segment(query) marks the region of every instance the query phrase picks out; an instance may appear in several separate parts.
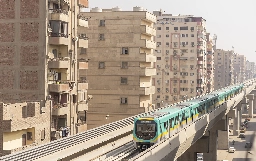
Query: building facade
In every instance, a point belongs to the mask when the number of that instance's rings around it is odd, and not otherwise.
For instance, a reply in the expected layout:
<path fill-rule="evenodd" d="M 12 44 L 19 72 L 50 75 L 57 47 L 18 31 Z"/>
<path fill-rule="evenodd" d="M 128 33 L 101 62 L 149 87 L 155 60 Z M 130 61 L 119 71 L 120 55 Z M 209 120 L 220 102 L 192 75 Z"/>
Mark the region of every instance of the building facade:
<path fill-rule="evenodd" d="M 233 69 L 234 77 L 234 83 L 240 83 L 245 81 L 246 77 L 246 57 L 244 55 L 240 55 L 236 53 L 235 55 L 234 53 L 234 62 L 233 64 L 234 68 L 233 67 L 234 71 Z"/>
<path fill-rule="evenodd" d="M 152 85 L 152 75 L 155 75 L 156 71 L 152 64 L 157 60 L 153 54 L 156 43 L 152 40 L 156 32 L 152 24 L 157 20 L 155 16 L 139 7 L 134 7 L 133 11 L 123 11 L 119 8 L 107 9 L 101 9 L 96 7 L 89 12 L 83 13 L 83 16 L 90 17 L 89 22 L 90 28 L 77 31 L 86 33 L 89 38 L 89 47 L 86 53 L 79 55 L 79 58 L 88 59 L 89 61 L 89 69 L 87 73 L 80 73 L 82 77 L 86 77 L 90 85 L 88 91 L 93 98 L 89 105 L 90 109 L 88 112 L 88 129 L 131 116 L 148 110 L 152 108 L 152 95 L 156 89 Z"/>
<path fill-rule="evenodd" d="M 246 79 L 250 79 L 254 78 L 255 72 L 255 62 L 249 62 L 247 59 L 246 64 Z"/>
<path fill-rule="evenodd" d="M 8 104 L 0 103 L 0 126 L 1 124 L 0 133 L 0 156 L 20 151 L 40 144 L 50 142 L 50 110 L 51 104 L 50 100 L 45 102 L 34 102 L 22 103 Z"/>
<path fill-rule="evenodd" d="M 56 139 L 59 131 L 64 128 L 68 128 L 71 135 L 86 129 L 85 115 L 88 108 L 87 92 L 88 84 L 83 80 L 79 80 L 79 72 L 88 69 L 88 62 L 85 60 L 77 60 L 78 53 L 84 50 L 88 47 L 88 39 L 82 34 L 77 33 L 78 28 L 88 28 L 88 21 L 83 17 L 79 13 L 80 8 L 88 7 L 88 0 L 79 0 L 75 1 L 65 0 L 51 0 L 47 1 L 37 0 L 17 0 L 13 1 L 3 0 L 0 3 L 0 50 L 2 57 L 0 61 L 0 102 L 7 103 L 18 103 L 35 101 L 36 102 L 49 100 L 52 104 L 51 108 L 52 120 L 51 124 L 52 134 L 52 139 Z"/>
<path fill-rule="evenodd" d="M 156 89 L 156 92 L 153 97 L 154 102 L 158 108 L 165 105 L 180 101 L 206 93 L 208 90 L 212 90 L 213 83 L 212 79 L 212 74 L 207 75 L 207 73 L 212 73 L 212 61 L 205 61 L 208 59 L 212 59 L 212 47 L 210 39 L 207 39 L 206 26 L 206 21 L 201 17 L 194 17 L 190 15 L 181 15 L 175 16 L 171 14 L 163 14 L 162 11 L 154 11 L 154 13 L 157 17 L 157 21 L 155 25 L 156 31 L 156 35 L 155 40 L 157 44 L 155 52 L 157 59 L 156 63 L 157 73 L 154 77 L 154 81 Z"/>
<path fill-rule="evenodd" d="M 214 89 L 214 69 L 215 71 L 214 66 L 214 53 L 215 43 L 213 39 L 210 35 L 210 33 L 207 33 L 206 36 L 207 46 L 207 50 L 206 54 L 207 52 L 206 61 L 207 63 L 206 68 L 207 73 L 206 74 L 206 92 L 209 93 L 213 91 Z"/>
<path fill-rule="evenodd" d="M 234 52 L 232 51 L 227 51 L 220 49 L 216 49 L 214 52 L 214 68 L 215 66 L 214 75 L 214 90 L 217 90 L 224 87 L 234 84 L 234 69 L 233 65 L 234 61 Z"/>

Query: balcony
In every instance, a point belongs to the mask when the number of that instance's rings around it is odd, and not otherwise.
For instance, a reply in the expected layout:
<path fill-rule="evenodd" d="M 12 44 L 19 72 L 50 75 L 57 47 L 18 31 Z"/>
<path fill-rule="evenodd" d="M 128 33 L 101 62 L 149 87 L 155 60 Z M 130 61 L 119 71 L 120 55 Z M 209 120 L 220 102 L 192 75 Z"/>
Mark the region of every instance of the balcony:
<path fill-rule="evenodd" d="M 68 37 L 63 34 L 59 33 L 60 34 L 54 33 L 53 32 L 49 38 L 49 44 L 54 45 L 69 45 L 69 41 Z"/>
<path fill-rule="evenodd" d="M 145 25 L 141 26 L 140 25 L 141 31 L 141 33 L 146 34 L 150 36 L 156 36 L 156 30 L 153 28 L 149 26 Z"/>
<path fill-rule="evenodd" d="M 156 93 L 155 92 L 155 86 L 150 86 L 152 87 L 140 87 L 139 90 L 139 94 L 142 95 L 148 95 Z"/>
<path fill-rule="evenodd" d="M 81 34 L 80 36 L 79 34 L 78 47 L 87 48 L 88 48 L 88 39 L 85 34 Z"/>
<path fill-rule="evenodd" d="M 65 104 L 62 104 L 64 105 L 57 104 L 59 105 L 54 105 L 52 109 L 52 115 L 59 116 L 63 115 L 67 115 L 69 111 L 68 109 L 70 108 L 66 107 L 69 105 Z"/>
<path fill-rule="evenodd" d="M 198 52 L 197 55 L 197 57 L 203 57 L 203 52 Z"/>
<path fill-rule="evenodd" d="M 84 123 L 77 123 L 76 126 L 76 133 L 79 133 L 87 130 L 87 125 L 84 121 Z"/>
<path fill-rule="evenodd" d="M 79 26 L 88 28 L 88 21 L 84 19 L 79 18 L 78 20 L 78 24 Z"/>
<path fill-rule="evenodd" d="M 52 59 L 49 61 L 48 62 L 48 68 L 51 69 L 68 69 L 70 65 L 70 61 L 68 60 L 71 60 L 67 57 L 68 58 L 62 58 Z"/>
<path fill-rule="evenodd" d="M 88 83 L 78 83 L 78 90 L 87 90 L 88 88 Z"/>
<path fill-rule="evenodd" d="M 156 42 L 154 41 L 144 39 L 140 39 L 142 40 L 138 41 L 137 45 L 138 43 L 138 47 L 139 46 L 143 48 L 154 49 L 156 48 Z"/>
<path fill-rule="evenodd" d="M 78 105 L 78 109 L 77 110 L 81 112 L 84 111 L 88 111 L 88 104 L 85 102 L 79 102 Z"/>
<path fill-rule="evenodd" d="M 69 22 L 69 18 L 68 11 L 59 9 L 56 9 L 48 11 L 52 14 L 51 15 L 49 19 L 52 20 L 60 21 Z"/>
<path fill-rule="evenodd" d="M 79 69 L 88 69 L 88 62 L 79 62 Z"/>
<path fill-rule="evenodd" d="M 198 83 L 197 86 L 198 87 L 202 87 L 202 83 Z"/>
<path fill-rule="evenodd" d="M 152 23 L 156 22 L 156 16 L 154 14 L 147 12 L 145 12 L 146 15 L 144 20 L 149 22 L 151 23 L 154 22 Z"/>
<path fill-rule="evenodd" d="M 49 92 L 58 92 L 56 93 L 66 92 L 70 90 L 69 84 L 67 83 L 61 83 L 60 81 L 60 84 L 55 83 L 57 84 L 48 84 L 48 88 Z"/>
<path fill-rule="evenodd" d="M 140 74 L 139 72 L 140 76 L 149 76 L 156 75 L 156 69 L 154 68 L 140 68 Z"/>
<path fill-rule="evenodd" d="M 203 64 L 203 61 L 202 60 L 198 60 L 197 63 L 198 64 Z"/>
<path fill-rule="evenodd" d="M 204 71 L 201 69 L 197 69 L 197 73 L 202 73 Z"/>
<path fill-rule="evenodd" d="M 152 55 L 148 55 L 147 53 L 146 58 L 146 60 L 144 61 L 149 62 L 156 62 L 156 56 Z"/>
<path fill-rule="evenodd" d="M 89 3 L 88 0 L 78 0 L 77 4 L 79 5 L 77 6 L 84 8 L 88 8 L 89 7 Z"/>

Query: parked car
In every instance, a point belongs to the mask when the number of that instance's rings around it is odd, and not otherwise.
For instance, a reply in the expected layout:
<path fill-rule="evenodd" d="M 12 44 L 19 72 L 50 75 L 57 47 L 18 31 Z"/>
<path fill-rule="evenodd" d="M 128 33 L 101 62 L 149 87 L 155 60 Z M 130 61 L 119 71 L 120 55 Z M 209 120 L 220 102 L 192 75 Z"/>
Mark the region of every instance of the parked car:
<path fill-rule="evenodd" d="M 233 153 L 237 150 L 233 147 L 229 147 L 228 151 L 229 153 Z"/>
<path fill-rule="evenodd" d="M 246 142 L 245 147 L 246 148 L 251 148 L 252 144 L 251 142 Z"/>
<path fill-rule="evenodd" d="M 250 118 L 247 118 L 244 120 L 249 121 L 250 121 Z"/>

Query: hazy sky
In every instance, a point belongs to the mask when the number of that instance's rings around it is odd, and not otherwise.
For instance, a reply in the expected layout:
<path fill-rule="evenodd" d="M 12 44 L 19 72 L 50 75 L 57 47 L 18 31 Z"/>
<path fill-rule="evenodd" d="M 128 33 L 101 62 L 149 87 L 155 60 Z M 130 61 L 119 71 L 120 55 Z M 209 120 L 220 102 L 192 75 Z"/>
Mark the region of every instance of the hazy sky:
<path fill-rule="evenodd" d="M 232 50 L 233 45 L 236 53 L 245 55 L 249 61 L 253 61 L 256 62 L 256 40 L 255 42 L 256 34 L 256 0 L 189 0 L 176 0 L 172 1 L 168 0 L 155 0 L 157 1 L 149 0 L 89 0 L 90 8 L 96 7 L 105 8 L 110 8 L 118 6 L 124 10 L 131 10 L 135 6 L 140 6 L 146 9 L 151 12 L 155 10 L 159 10 L 160 8 L 167 13 L 178 15 L 178 14 L 199 16 L 206 19 L 207 25 L 207 31 L 211 33 L 211 35 L 216 34 L 218 35 L 217 44 L 217 48 L 228 50 Z"/>

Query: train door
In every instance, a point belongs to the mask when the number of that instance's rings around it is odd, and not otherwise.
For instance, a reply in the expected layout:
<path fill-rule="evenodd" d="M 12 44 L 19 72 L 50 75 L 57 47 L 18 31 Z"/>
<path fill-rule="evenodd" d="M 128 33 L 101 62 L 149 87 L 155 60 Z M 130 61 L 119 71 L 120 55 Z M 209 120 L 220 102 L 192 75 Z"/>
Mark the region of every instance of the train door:
<path fill-rule="evenodd" d="M 170 118 L 172 119 L 169 119 L 169 138 L 173 135 L 174 129 L 174 125 L 175 127 L 174 122 L 174 118 Z"/>

